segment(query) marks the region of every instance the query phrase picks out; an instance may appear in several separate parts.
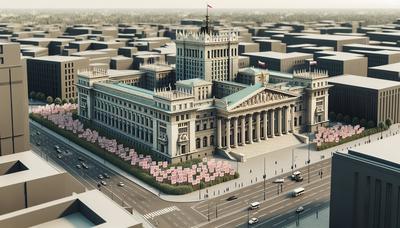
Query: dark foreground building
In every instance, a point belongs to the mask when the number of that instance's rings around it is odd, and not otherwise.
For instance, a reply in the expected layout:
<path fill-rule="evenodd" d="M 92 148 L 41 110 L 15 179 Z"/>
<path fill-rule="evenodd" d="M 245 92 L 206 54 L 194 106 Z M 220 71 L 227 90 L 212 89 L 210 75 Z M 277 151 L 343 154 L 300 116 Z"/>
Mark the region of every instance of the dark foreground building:
<path fill-rule="evenodd" d="M 370 228 L 374 227 L 396 228 L 400 227 L 400 156 L 399 152 L 400 142 L 400 135 L 395 135 L 385 139 L 350 150 L 348 154 L 340 153 L 335 153 L 332 160 L 332 168 L 330 212 L 330 228 Z"/>
<path fill-rule="evenodd" d="M 363 118 L 367 121 L 373 120 L 375 124 L 382 122 L 389 118 L 394 123 L 400 122 L 400 83 L 392 81 L 359 76 L 351 75 L 341 75 L 343 76 L 332 77 L 328 79 L 329 83 L 334 86 L 330 89 L 329 106 L 331 112 L 339 113 L 353 117 Z"/>

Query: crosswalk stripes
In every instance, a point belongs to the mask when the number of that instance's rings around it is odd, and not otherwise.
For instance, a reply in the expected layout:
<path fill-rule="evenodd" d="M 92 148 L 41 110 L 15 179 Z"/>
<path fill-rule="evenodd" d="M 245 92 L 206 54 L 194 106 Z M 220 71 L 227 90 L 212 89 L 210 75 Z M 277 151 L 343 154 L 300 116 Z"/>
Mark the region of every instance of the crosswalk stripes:
<path fill-rule="evenodd" d="M 145 215 L 143 216 L 147 219 L 151 219 L 155 217 L 169 213 L 175 211 L 180 211 L 180 209 L 179 208 L 175 206 L 170 206 L 172 207 L 169 207 L 155 211 L 152 212 Z"/>

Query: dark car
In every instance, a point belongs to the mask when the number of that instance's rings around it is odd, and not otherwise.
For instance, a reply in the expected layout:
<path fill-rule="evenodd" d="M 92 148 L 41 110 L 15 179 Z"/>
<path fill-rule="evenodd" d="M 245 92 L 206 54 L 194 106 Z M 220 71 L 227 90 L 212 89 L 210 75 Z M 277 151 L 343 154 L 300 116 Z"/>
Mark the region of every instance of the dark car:
<path fill-rule="evenodd" d="M 234 195 L 232 197 L 231 195 L 228 199 L 227 197 L 227 201 L 231 201 L 237 199 L 238 197 Z"/>
<path fill-rule="evenodd" d="M 106 173 L 104 173 L 103 176 L 108 179 L 111 177 Z"/>
<path fill-rule="evenodd" d="M 79 156 L 78 159 L 79 161 L 84 162 L 84 159 L 83 158 Z"/>

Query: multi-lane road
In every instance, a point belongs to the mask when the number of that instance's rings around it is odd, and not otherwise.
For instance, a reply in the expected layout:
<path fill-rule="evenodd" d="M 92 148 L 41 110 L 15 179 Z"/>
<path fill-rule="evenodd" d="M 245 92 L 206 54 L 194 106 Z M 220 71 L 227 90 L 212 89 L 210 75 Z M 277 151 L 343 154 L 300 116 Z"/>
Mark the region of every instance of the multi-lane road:
<path fill-rule="evenodd" d="M 65 141 L 39 127 L 35 126 L 31 122 L 31 141 L 32 149 L 45 158 L 51 160 L 70 173 L 89 189 L 97 188 L 100 181 L 98 175 L 106 173 L 111 177 L 103 179 L 107 184 L 99 189 L 116 202 L 127 208 L 132 207 L 141 214 L 153 225 L 159 227 L 247 227 L 248 218 L 257 217 L 260 222 L 251 227 L 280 227 L 297 219 L 296 208 L 303 206 L 305 210 L 299 215 L 309 213 L 329 201 L 330 183 L 330 171 L 331 159 L 310 165 L 310 180 L 308 180 L 307 167 L 300 169 L 304 178 L 303 182 L 295 182 L 288 179 L 288 174 L 282 175 L 275 178 L 285 178 L 285 182 L 281 184 L 272 183 L 273 180 L 266 180 L 265 191 L 266 200 L 264 200 L 264 185 L 263 181 L 219 197 L 195 203 L 178 203 L 164 201 L 157 196 L 113 171 L 101 162 L 86 155 Z M 304 195 L 294 198 L 289 195 L 294 189 L 301 186 L 306 189 Z M 261 202 L 261 208 L 248 211 L 249 204 L 256 201 Z M 80 163 L 79 157 L 88 165 L 88 169 L 75 167 Z M 56 144 L 62 151 L 60 159 L 54 147 Z M 238 197 L 234 200 L 226 201 L 228 197 L 234 195 Z M 125 183 L 123 187 L 117 186 L 120 182 Z"/>

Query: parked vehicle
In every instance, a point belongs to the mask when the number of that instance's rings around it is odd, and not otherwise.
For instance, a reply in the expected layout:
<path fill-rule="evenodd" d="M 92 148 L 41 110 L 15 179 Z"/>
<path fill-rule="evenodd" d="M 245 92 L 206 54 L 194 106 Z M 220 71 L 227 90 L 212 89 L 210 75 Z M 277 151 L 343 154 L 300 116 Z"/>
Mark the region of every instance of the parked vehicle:
<path fill-rule="evenodd" d="M 120 187 L 124 187 L 124 183 L 123 182 L 119 182 L 118 185 Z"/>
<path fill-rule="evenodd" d="M 234 195 L 229 197 L 228 196 L 227 201 L 231 201 L 237 199 L 238 197 Z"/>
<path fill-rule="evenodd" d="M 104 186 L 106 186 L 108 184 L 104 181 L 99 182 Z"/>
<path fill-rule="evenodd" d="M 301 175 L 301 172 L 300 171 L 296 171 L 292 173 L 294 174 L 291 175 L 291 179 L 294 180 L 296 179 L 296 177 Z"/>
<path fill-rule="evenodd" d="M 284 183 L 284 178 L 280 178 L 275 180 L 274 179 L 273 183 Z"/>
<path fill-rule="evenodd" d="M 108 179 L 111 177 L 106 173 L 104 173 L 103 176 Z"/>
<path fill-rule="evenodd" d="M 82 162 L 81 164 L 83 168 L 88 169 L 89 168 L 87 164 Z"/>
<path fill-rule="evenodd" d="M 80 169 L 83 167 L 79 164 L 75 166 L 79 169 Z"/>
<path fill-rule="evenodd" d="M 300 213 L 304 211 L 304 208 L 301 206 L 296 209 L 296 213 Z"/>
<path fill-rule="evenodd" d="M 104 177 L 101 173 L 100 175 L 98 175 L 99 180 L 100 179 L 104 179 Z"/>

